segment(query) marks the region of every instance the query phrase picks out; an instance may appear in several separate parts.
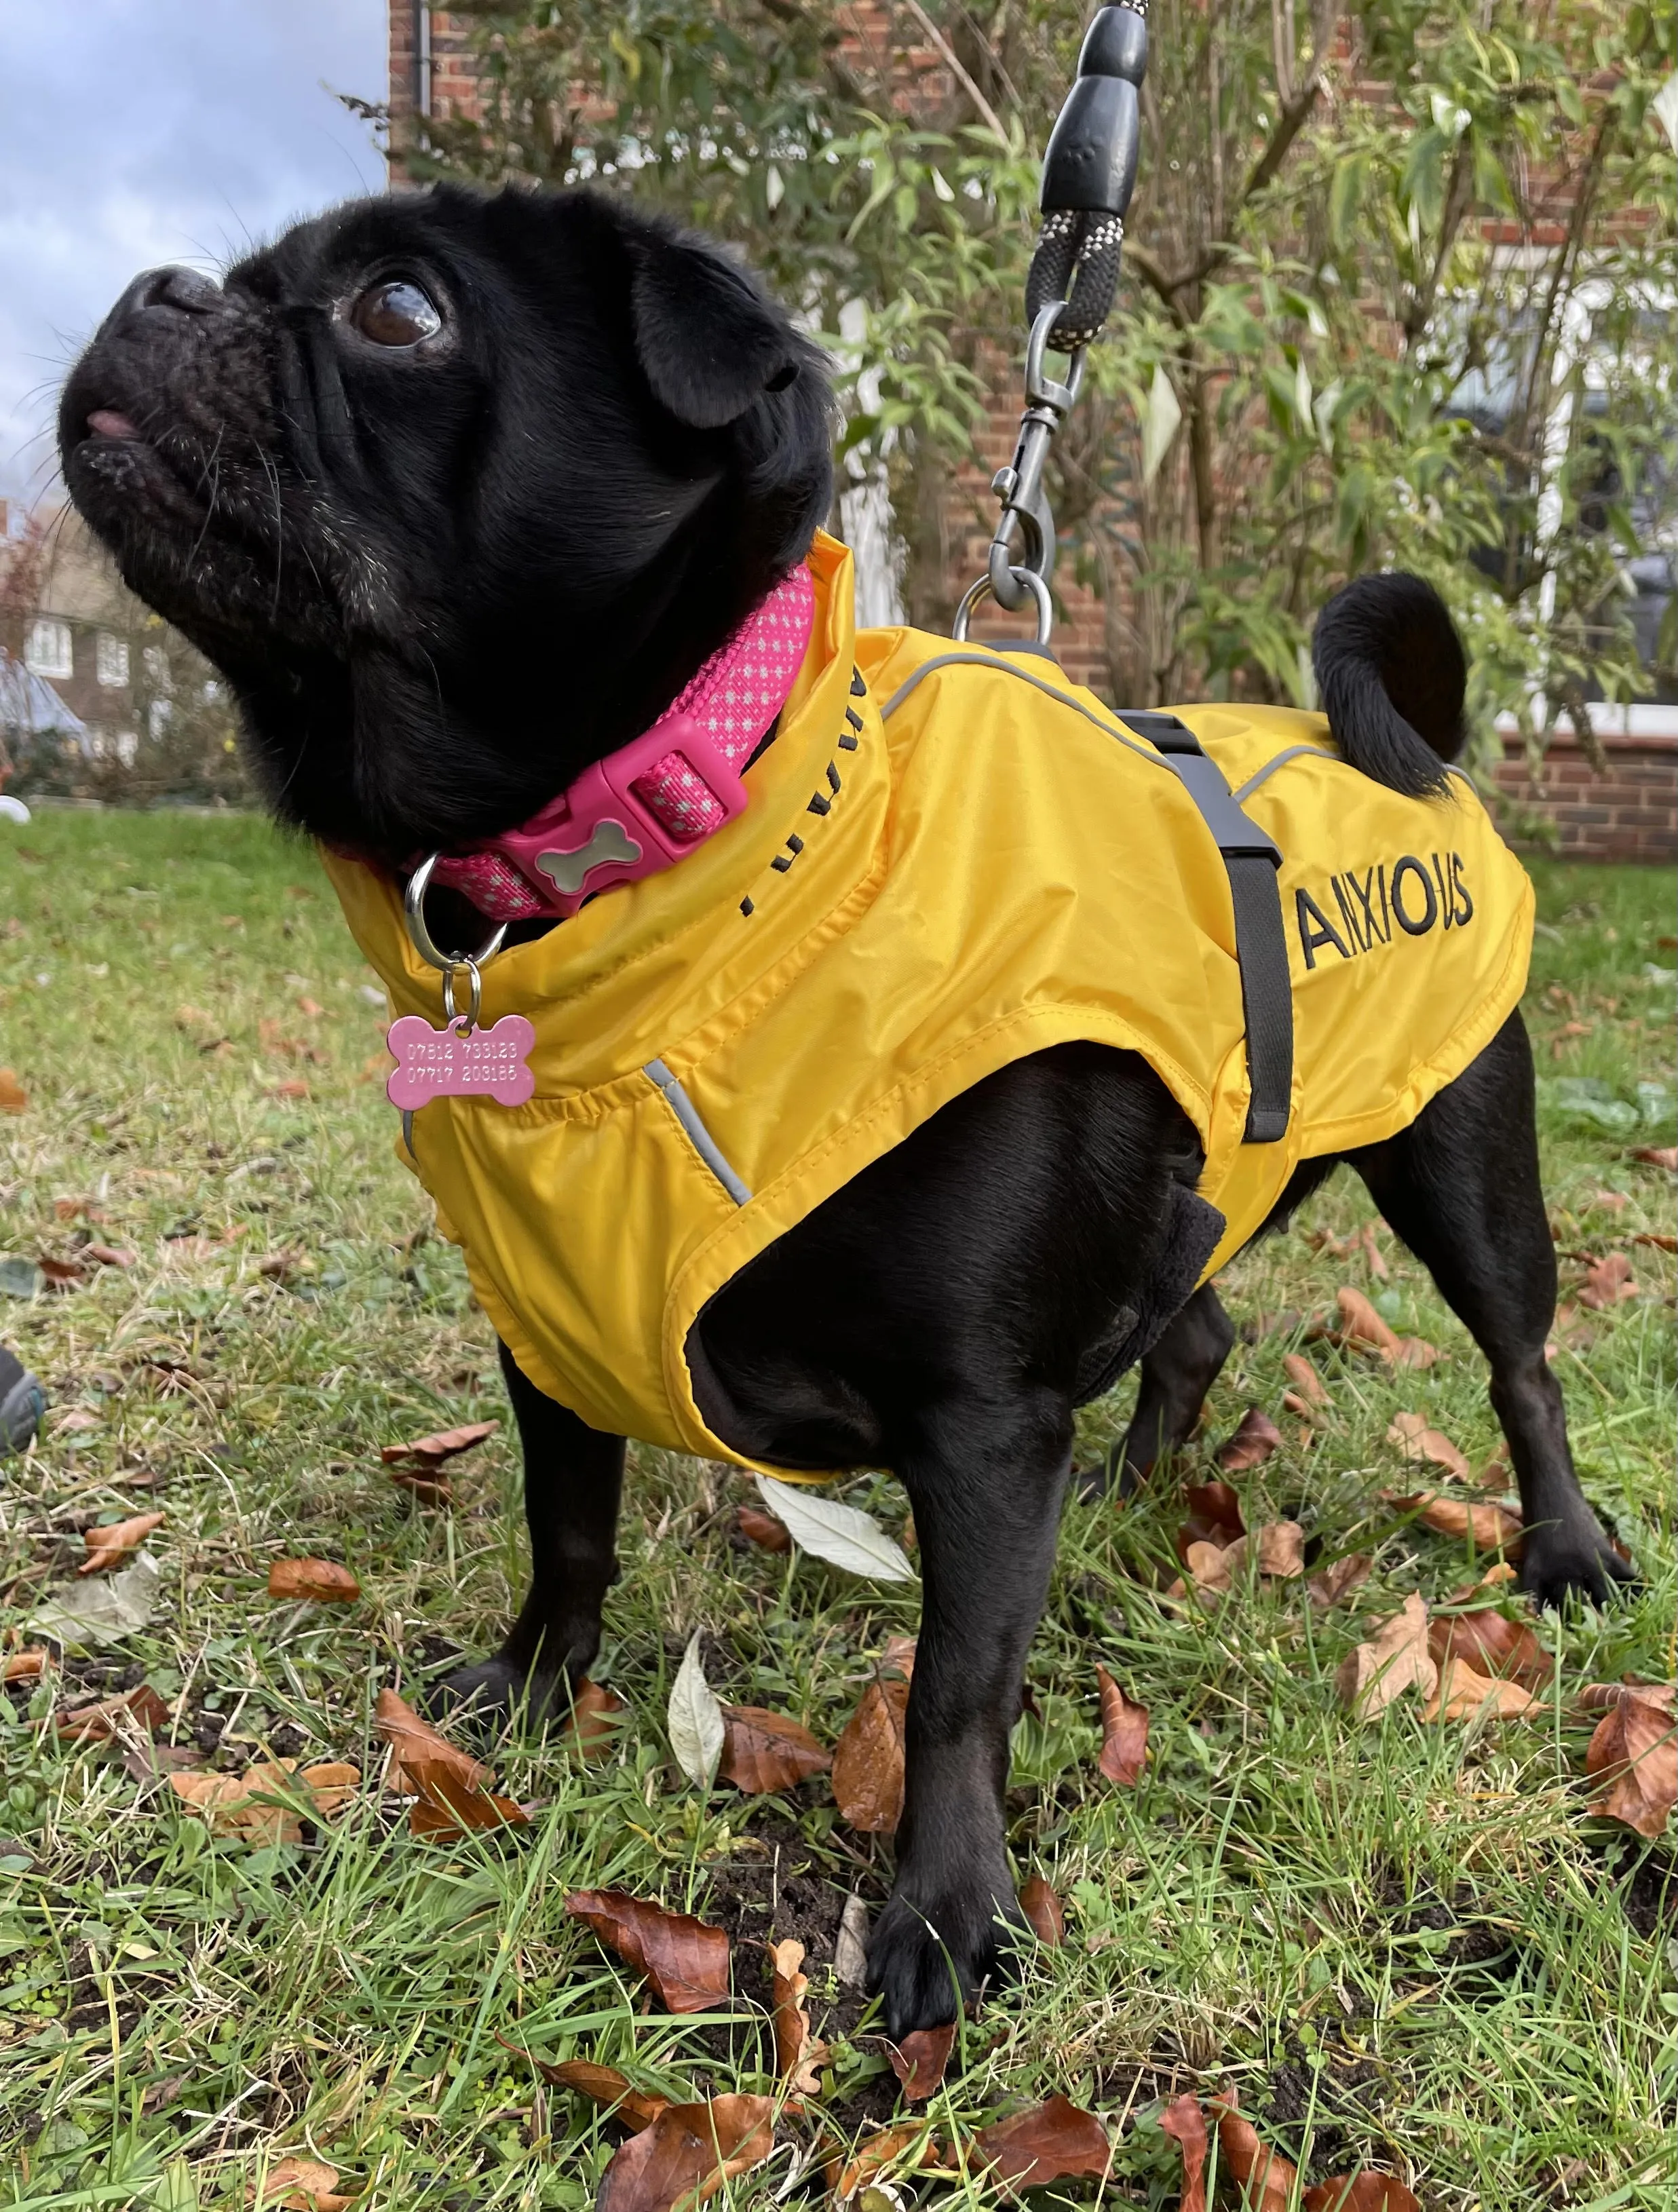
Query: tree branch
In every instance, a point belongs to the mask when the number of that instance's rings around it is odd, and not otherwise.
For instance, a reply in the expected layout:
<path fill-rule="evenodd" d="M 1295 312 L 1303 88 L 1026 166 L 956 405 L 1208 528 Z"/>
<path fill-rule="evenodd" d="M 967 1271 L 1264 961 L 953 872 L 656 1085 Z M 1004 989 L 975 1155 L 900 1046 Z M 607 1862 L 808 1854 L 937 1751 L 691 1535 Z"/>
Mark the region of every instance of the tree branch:
<path fill-rule="evenodd" d="M 907 6 L 954 76 L 966 91 L 981 116 L 1000 140 L 1006 144 L 1008 136 L 996 112 L 944 34 L 918 0 L 904 0 Z"/>

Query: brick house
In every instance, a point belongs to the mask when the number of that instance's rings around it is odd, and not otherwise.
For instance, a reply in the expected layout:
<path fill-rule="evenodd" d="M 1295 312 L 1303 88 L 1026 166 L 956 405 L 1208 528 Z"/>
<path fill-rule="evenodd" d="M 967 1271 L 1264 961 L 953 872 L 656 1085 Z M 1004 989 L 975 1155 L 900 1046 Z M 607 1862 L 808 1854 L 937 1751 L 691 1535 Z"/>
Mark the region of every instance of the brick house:
<path fill-rule="evenodd" d="M 1505 752 L 1495 779 L 1510 802 L 1510 829 L 1579 859 L 1678 860 L 1678 701 L 1617 708 L 1598 702 L 1590 706 L 1590 744 L 1585 746 L 1566 723 L 1550 732 L 1541 760 L 1529 767 L 1525 738 L 1512 720 L 1500 726 Z M 393 124 L 415 116 L 472 115 L 477 91 L 468 20 L 417 0 L 388 0 L 389 112 Z M 1009 375 L 976 441 L 972 461 L 957 477 L 945 534 L 950 546 L 950 600 L 982 568 L 989 526 L 969 527 L 968 518 L 990 514 L 989 478 L 1012 458 L 1019 400 Z M 1056 638 L 1056 654 L 1069 676 L 1103 695 L 1107 690 L 1106 611 L 1095 594 L 1061 573 L 1055 582 L 1063 611 Z M 853 500 L 845 501 L 847 534 L 856 547 L 880 539 L 879 518 Z M 862 578 L 869 618 L 884 619 L 896 590 L 889 574 Z M 930 48 L 909 53 L 906 66 L 937 70 L 940 59 Z M 976 635 L 1008 627 L 980 618 L 973 625 Z M 399 164 L 392 162 L 392 184 L 402 185 Z"/>
<path fill-rule="evenodd" d="M 131 764 L 140 739 L 134 693 L 143 610 L 112 578 L 107 562 L 71 509 L 23 512 L 0 498 L 0 590 L 9 601 L 8 627 L 16 634 L 0 641 L 32 674 L 48 686 L 86 732 L 83 743 L 90 758 Z"/>

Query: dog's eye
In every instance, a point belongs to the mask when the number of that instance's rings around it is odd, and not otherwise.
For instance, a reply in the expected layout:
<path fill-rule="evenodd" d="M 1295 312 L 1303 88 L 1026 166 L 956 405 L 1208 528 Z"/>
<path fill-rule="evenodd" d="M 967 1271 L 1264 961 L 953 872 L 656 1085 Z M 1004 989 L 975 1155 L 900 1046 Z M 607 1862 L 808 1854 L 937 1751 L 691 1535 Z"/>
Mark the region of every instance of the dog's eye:
<path fill-rule="evenodd" d="M 350 308 L 350 319 L 364 337 L 382 347 L 410 348 L 438 333 L 443 325 L 441 313 L 421 287 L 405 278 L 380 282 L 361 295 Z"/>

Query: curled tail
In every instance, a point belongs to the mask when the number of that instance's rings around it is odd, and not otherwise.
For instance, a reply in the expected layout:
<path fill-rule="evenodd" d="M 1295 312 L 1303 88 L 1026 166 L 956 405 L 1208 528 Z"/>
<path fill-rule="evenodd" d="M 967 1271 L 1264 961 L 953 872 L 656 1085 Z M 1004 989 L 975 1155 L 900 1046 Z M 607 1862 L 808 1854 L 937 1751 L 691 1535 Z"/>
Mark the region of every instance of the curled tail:
<path fill-rule="evenodd" d="M 1348 763 L 1393 790 L 1416 799 L 1435 795 L 1444 787 L 1446 766 L 1456 759 L 1466 740 L 1463 706 L 1468 668 L 1460 638 L 1443 600 L 1431 585 L 1412 574 L 1395 572 L 1356 579 L 1329 601 L 1318 617 L 1312 642 L 1313 668 L 1332 734 Z"/>

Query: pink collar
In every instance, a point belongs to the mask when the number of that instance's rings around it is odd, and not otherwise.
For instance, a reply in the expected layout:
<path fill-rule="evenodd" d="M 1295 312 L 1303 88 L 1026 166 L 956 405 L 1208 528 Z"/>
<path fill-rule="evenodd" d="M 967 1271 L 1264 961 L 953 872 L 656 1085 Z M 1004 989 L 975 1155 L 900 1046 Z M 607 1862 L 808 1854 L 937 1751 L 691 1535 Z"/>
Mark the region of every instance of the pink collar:
<path fill-rule="evenodd" d="M 767 595 L 733 636 L 714 653 L 650 730 L 591 767 L 526 823 L 459 854 L 439 858 L 432 880 L 462 891 L 482 913 L 496 921 L 573 915 L 588 897 L 669 866 L 745 809 L 748 795 L 741 772 L 786 702 L 804 659 L 813 620 L 813 590 L 809 570 L 802 562 Z"/>

